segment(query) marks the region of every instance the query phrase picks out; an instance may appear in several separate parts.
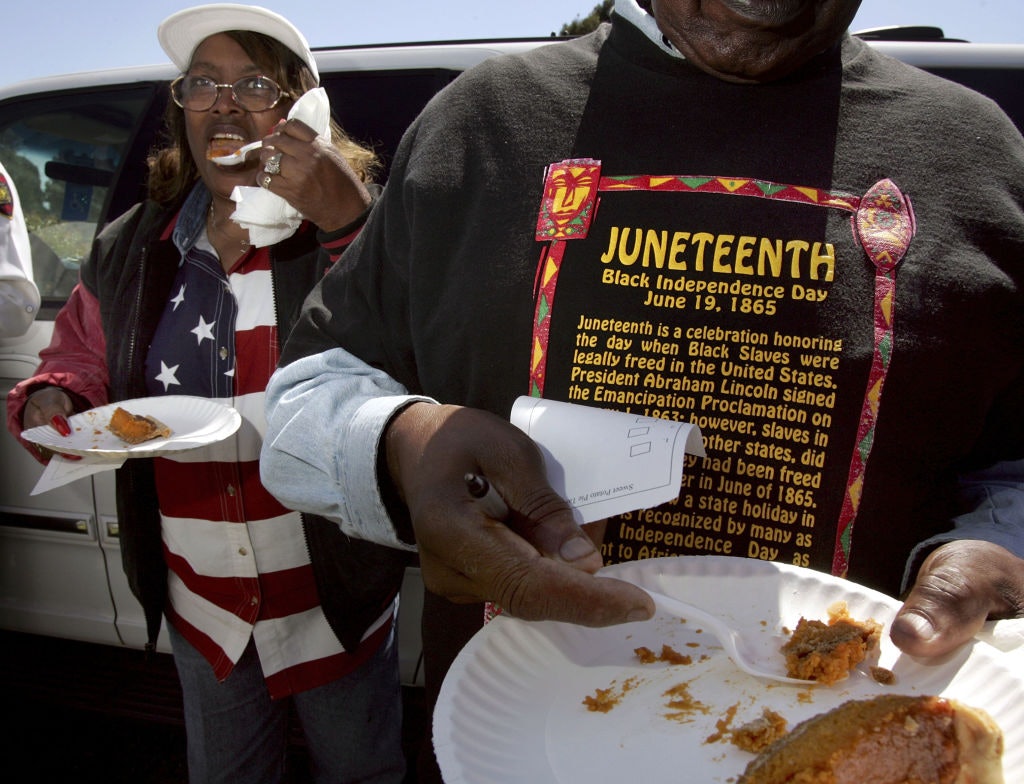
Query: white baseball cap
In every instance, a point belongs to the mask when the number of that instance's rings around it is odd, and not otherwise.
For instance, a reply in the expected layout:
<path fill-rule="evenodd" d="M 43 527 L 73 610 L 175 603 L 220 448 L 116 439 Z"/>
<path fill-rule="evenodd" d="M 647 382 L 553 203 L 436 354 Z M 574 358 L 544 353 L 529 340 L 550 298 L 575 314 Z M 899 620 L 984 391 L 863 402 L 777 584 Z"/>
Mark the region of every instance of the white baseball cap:
<path fill-rule="evenodd" d="M 195 50 L 202 41 L 212 35 L 232 30 L 240 30 L 261 33 L 278 41 L 297 55 L 310 69 L 315 79 L 319 82 L 318 70 L 307 40 L 295 26 L 281 15 L 259 6 L 229 3 L 216 3 L 188 8 L 171 15 L 160 24 L 157 33 L 160 44 L 173 63 L 183 72 L 187 71 Z"/>

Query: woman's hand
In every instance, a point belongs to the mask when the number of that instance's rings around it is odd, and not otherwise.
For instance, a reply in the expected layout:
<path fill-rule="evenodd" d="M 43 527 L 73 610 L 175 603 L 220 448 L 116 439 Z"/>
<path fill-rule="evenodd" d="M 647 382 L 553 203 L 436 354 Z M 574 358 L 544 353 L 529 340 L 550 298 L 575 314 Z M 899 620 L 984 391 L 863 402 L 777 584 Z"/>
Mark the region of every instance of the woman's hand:
<path fill-rule="evenodd" d="M 334 231 L 356 220 L 372 202 L 370 194 L 338 149 L 327 139 L 318 135 L 308 126 L 297 120 L 286 120 L 281 122 L 265 140 L 260 156 L 262 166 L 256 178 L 262 181 L 268 161 L 278 156 L 269 190 L 285 199 L 288 203 L 325 232 Z"/>
<path fill-rule="evenodd" d="M 60 387 L 52 386 L 47 386 L 36 391 L 28 397 L 22 414 L 23 426 L 26 429 L 37 426 L 53 424 L 52 420 L 56 416 L 67 417 L 74 413 L 72 401 L 69 395 Z"/>
<path fill-rule="evenodd" d="M 55 386 L 47 386 L 36 391 L 27 398 L 22 414 L 22 423 L 24 429 L 45 425 L 52 425 L 62 436 L 70 435 L 70 429 L 67 423 L 67 417 L 74 413 L 72 400 L 64 390 Z M 49 460 L 55 452 L 33 443 L 32 448 L 43 461 Z M 77 456 L 61 455 L 69 459 L 81 459 Z"/>

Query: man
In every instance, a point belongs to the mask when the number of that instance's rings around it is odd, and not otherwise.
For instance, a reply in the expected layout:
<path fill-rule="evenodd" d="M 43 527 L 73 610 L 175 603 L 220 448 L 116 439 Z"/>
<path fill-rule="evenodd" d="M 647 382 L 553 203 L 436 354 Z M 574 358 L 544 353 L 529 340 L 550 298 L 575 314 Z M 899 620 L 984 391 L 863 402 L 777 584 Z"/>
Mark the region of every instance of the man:
<path fill-rule="evenodd" d="M 0 163 L 0 338 L 17 337 L 25 333 L 36 317 L 40 303 L 39 291 L 34 282 L 30 242 L 24 216 L 14 183 L 7 171 Z"/>
<path fill-rule="evenodd" d="M 968 640 L 988 617 L 1021 615 L 1024 586 L 1020 469 L 1024 466 L 1024 335 L 1021 270 L 1024 143 L 1008 119 L 987 99 L 878 54 L 845 34 L 858 0 L 661 0 L 651 3 L 617 0 L 612 23 L 588 37 L 485 63 L 465 75 L 429 105 L 402 141 L 385 195 L 347 257 L 312 294 L 268 392 L 270 426 L 261 464 L 267 486 L 289 504 L 327 515 L 350 534 L 418 551 L 428 594 L 423 623 L 428 679 L 434 687 L 480 617 L 480 606 L 448 603 L 493 600 L 516 616 L 602 625 L 649 617 L 651 602 L 632 586 L 589 576 L 603 563 L 657 555 L 717 553 L 783 561 L 839 574 L 894 595 L 913 585 L 892 632 L 895 643 L 914 655 L 938 656 Z M 523 393 L 699 423 L 709 457 L 688 467 L 677 503 L 581 530 L 546 482 L 538 449 L 506 421 L 513 401 Z M 504 525 L 486 517 L 462 484 L 469 470 L 487 475 L 512 510 Z"/>

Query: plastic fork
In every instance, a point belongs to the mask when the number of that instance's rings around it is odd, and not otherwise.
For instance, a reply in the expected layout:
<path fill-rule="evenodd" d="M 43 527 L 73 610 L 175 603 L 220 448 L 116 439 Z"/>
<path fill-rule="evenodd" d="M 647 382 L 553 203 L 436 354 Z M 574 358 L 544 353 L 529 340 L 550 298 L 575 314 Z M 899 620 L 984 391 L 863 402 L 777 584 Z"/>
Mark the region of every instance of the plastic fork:
<path fill-rule="evenodd" d="M 764 668 L 754 663 L 741 633 L 731 627 L 719 617 L 694 605 L 652 590 L 639 586 L 649 594 L 658 608 L 671 615 L 681 617 L 691 621 L 698 621 L 708 628 L 721 643 L 727 654 L 739 669 L 753 676 L 778 682 L 803 686 L 818 685 L 815 681 L 792 678 Z"/>
<path fill-rule="evenodd" d="M 210 160 L 220 165 L 235 165 L 243 162 L 247 153 L 260 148 L 263 144 L 262 140 L 258 140 L 244 145 L 232 153 L 228 155 L 212 157 Z"/>

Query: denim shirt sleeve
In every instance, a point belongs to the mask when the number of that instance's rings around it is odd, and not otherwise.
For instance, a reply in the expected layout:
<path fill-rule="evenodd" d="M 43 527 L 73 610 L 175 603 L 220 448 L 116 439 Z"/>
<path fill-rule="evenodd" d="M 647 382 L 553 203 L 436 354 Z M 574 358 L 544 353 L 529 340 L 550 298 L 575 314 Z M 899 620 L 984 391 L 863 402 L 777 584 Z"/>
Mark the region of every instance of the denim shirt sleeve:
<path fill-rule="evenodd" d="M 338 523 L 343 532 L 351 536 L 400 549 L 415 550 L 415 546 L 400 540 L 382 497 L 377 472 L 379 445 L 388 422 L 399 410 L 416 401 L 436 402 L 429 398 L 407 394 L 406 388 L 385 373 L 369 366 L 343 349 L 336 348 L 297 360 L 275 371 L 266 389 L 267 427 L 260 460 L 261 480 L 269 492 L 290 509 L 317 514 Z"/>
<path fill-rule="evenodd" d="M 954 518 L 952 529 L 922 542 L 915 547 L 908 560 L 903 579 L 902 590 L 906 590 L 913 582 L 921 562 L 932 549 L 946 542 L 969 539 L 986 541 L 999 545 L 1024 559 L 1024 460 L 1002 462 L 984 470 L 962 477 L 960 483 L 961 500 L 966 512 Z"/>

